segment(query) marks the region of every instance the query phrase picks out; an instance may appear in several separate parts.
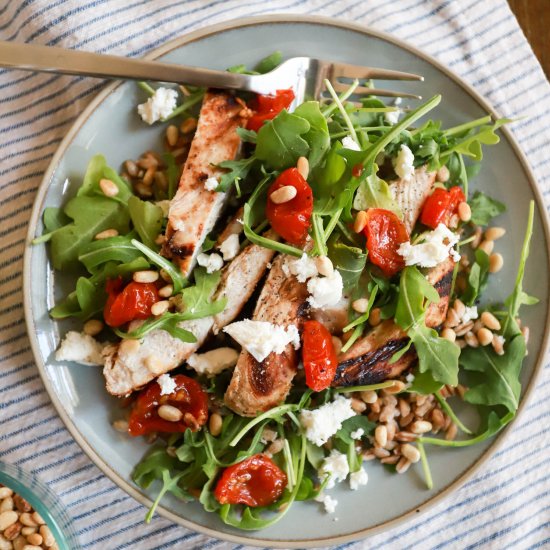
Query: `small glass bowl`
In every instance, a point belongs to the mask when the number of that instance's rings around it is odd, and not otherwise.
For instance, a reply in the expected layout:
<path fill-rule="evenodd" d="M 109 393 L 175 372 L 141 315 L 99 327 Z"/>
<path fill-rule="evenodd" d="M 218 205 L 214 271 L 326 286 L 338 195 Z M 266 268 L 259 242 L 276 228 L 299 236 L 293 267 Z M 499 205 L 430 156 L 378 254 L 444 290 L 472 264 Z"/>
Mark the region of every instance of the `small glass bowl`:
<path fill-rule="evenodd" d="M 52 532 L 60 550 L 82 550 L 74 525 L 65 508 L 55 494 L 43 483 L 20 467 L 0 461 L 0 484 L 9 488 L 29 502 L 33 509 L 38 512 Z"/>

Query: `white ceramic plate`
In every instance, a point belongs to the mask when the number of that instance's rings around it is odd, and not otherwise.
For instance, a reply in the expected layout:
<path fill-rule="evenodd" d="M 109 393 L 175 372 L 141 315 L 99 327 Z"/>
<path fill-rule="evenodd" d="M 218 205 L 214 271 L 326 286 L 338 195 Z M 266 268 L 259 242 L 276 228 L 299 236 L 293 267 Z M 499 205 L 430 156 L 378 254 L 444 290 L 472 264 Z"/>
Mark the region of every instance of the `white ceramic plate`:
<path fill-rule="evenodd" d="M 454 125 L 492 112 L 489 105 L 457 77 L 432 59 L 395 39 L 355 25 L 316 17 L 270 16 L 231 22 L 198 31 L 171 42 L 149 56 L 172 62 L 222 69 L 240 63 L 252 65 L 264 56 L 279 49 L 286 56 L 307 55 L 359 64 L 411 71 L 425 76 L 425 83 L 393 83 L 394 88 L 418 92 L 427 98 L 439 92 L 443 95 L 442 104 L 429 116 L 442 119 L 445 125 Z M 419 464 L 404 475 L 390 474 L 380 464 L 368 463 L 369 485 L 352 493 L 346 486 L 333 491 L 339 502 L 336 523 L 315 503 L 298 503 L 283 520 L 271 528 L 258 532 L 242 532 L 223 524 L 217 515 L 204 512 L 200 504 L 184 504 L 172 498 L 165 499 L 159 513 L 189 528 L 232 541 L 271 546 L 313 546 L 337 543 L 369 535 L 411 518 L 434 504 L 465 481 L 506 436 L 506 430 L 496 438 L 478 446 L 457 449 L 428 448 L 435 487 L 430 491 L 425 489 Z M 118 416 L 116 400 L 107 395 L 100 370 L 76 365 L 59 364 L 52 358 L 56 347 L 71 323 L 55 323 L 48 316 L 48 309 L 75 284 L 68 277 L 54 273 L 44 246 L 28 246 L 25 258 L 25 311 L 34 354 L 46 387 L 57 410 L 74 437 L 93 461 L 121 488 L 147 506 L 154 491 L 144 493 L 134 486 L 130 477 L 132 469 L 147 447 L 142 439 L 131 439 L 114 431 L 110 424 Z M 522 376 L 524 391 L 522 406 L 539 370 L 548 330 L 548 226 L 542 201 L 524 157 L 508 131 L 504 129 L 502 143 L 487 150 L 481 172 L 474 185 L 506 203 L 509 210 L 498 221 L 510 230 L 499 245 L 509 267 L 494 277 L 487 295 L 492 300 L 502 300 L 512 288 L 522 240 L 529 200 L 535 199 L 537 203 L 532 249 L 537 255 L 529 261 L 538 268 L 527 270 L 525 288 L 542 299 L 540 304 L 525 311 L 525 321 L 531 328 L 530 354 L 526 360 Z M 133 82 L 109 85 L 84 111 L 61 144 L 46 173 L 38 193 L 29 229 L 29 240 L 42 231 L 40 218 L 44 207 L 62 205 L 76 190 L 89 159 L 96 153 L 103 153 L 114 167 L 150 148 L 161 150 L 159 127 L 147 128 L 136 116 L 135 107 L 144 98 Z"/>

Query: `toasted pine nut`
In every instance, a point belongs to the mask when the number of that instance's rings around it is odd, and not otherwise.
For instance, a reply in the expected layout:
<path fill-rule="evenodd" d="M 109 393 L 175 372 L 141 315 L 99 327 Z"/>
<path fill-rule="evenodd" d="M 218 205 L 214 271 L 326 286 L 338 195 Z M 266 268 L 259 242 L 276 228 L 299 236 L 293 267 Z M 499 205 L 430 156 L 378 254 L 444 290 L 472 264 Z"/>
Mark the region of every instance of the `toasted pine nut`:
<path fill-rule="evenodd" d="M 149 270 L 144 270 L 142 271 L 137 271 L 133 273 L 133 281 L 140 283 L 152 283 L 157 281 L 159 277 L 159 273 L 157 271 Z"/>
<path fill-rule="evenodd" d="M 488 328 L 482 327 L 484 328 L 482 328 L 478 330 L 476 335 L 480 345 L 482 346 L 486 346 L 492 343 L 494 335 L 493 334 Z"/>
<path fill-rule="evenodd" d="M 155 316 L 159 316 L 163 315 L 167 310 L 168 312 L 169 306 L 170 304 L 168 300 L 161 300 L 163 301 L 159 301 L 152 305 L 151 310 L 151 314 Z"/>
<path fill-rule="evenodd" d="M 405 444 L 401 446 L 401 454 L 408 459 L 412 463 L 417 463 L 420 459 L 420 453 L 417 448 L 409 443 L 405 443 Z"/>
<path fill-rule="evenodd" d="M 365 298 L 360 298 L 352 302 L 352 307 L 356 312 L 360 313 L 364 313 L 367 311 L 369 300 Z"/>
<path fill-rule="evenodd" d="M 16 523 L 19 517 L 16 511 L 6 511 L 0 514 L 0 532 L 5 531 L 7 528 Z"/>
<path fill-rule="evenodd" d="M 450 176 L 450 172 L 447 166 L 443 166 L 437 171 L 436 176 L 436 181 L 444 183 L 448 181 Z"/>
<path fill-rule="evenodd" d="M 387 440 L 387 435 L 388 435 L 386 426 L 382 425 L 378 425 L 375 430 L 375 434 L 374 435 L 376 444 L 381 447 L 385 447 Z"/>
<path fill-rule="evenodd" d="M 396 466 L 396 472 L 400 474 L 402 474 L 406 472 L 409 468 L 411 464 L 411 461 L 405 457 L 402 457 L 399 461 Z"/>
<path fill-rule="evenodd" d="M 393 455 L 383 458 L 381 458 L 380 461 L 383 464 L 396 464 L 400 459 L 401 458 L 397 455 Z"/>
<path fill-rule="evenodd" d="M 119 354 L 131 354 L 136 353 L 139 349 L 141 344 L 139 340 L 135 339 L 123 339 L 119 345 Z"/>
<path fill-rule="evenodd" d="M 406 417 L 410 412 L 410 404 L 404 399 L 399 399 L 398 406 L 401 416 L 402 417 Z"/>
<path fill-rule="evenodd" d="M 459 384 L 456 386 L 457 394 L 461 397 L 459 398 L 463 399 L 465 394 L 468 389 L 467 387 L 461 384 Z"/>
<path fill-rule="evenodd" d="M 284 439 L 277 439 L 269 445 L 265 452 L 269 455 L 274 455 L 282 451 L 284 447 Z"/>
<path fill-rule="evenodd" d="M 457 434 L 457 428 L 456 424 L 452 423 L 451 423 L 449 427 L 447 429 L 445 435 L 445 439 L 448 440 L 454 440 Z"/>
<path fill-rule="evenodd" d="M 489 227 L 485 232 L 485 239 L 489 241 L 494 241 L 498 239 L 499 239 L 505 235 L 506 231 L 504 228 L 500 227 Z"/>
<path fill-rule="evenodd" d="M 503 355 L 504 353 L 504 339 L 503 337 L 499 335 L 495 335 L 493 339 L 492 344 L 493 348 L 498 355 Z"/>
<path fill-rule="evenodd" d="M 115 229 L 107 229 L 95 235 L 94 238 L 96 240 L 101 240 L 109 238 L 117 237 L 119 234 L 117 230 Z"/>
<path fill-rule="evenodd" d="M 290 185 L 286 185 L 281 187 L 272 193 L 271 192 L 270 199 L 274 204 L 282 204 L 290 201 L 295 198 L 297 194 L 297 190 L 294 186 Z"/>
<path fill-rule="evenodd" d="M 13 490 L 8 487 L 0 487 L 0 499 L 4 499 L 13 495 Z"/>
<path fill-rule="evenodd" d="M 498 272 L 502 269 L 504 261 L 502 255 L 499 253 L 495 253 L 490 255 L 489 262 L 489 271 L 490 273 L 494 273 Z"/>
<path fill-rule="evenodd" d="M 135 162 L 131 160 L 126 160 L 124 164 L 126 171 L 131 177 L 135 177 L 138 175 L 139 169 Z"/>
<path fill-rule="evenodd" d="M 40 546 L 30 545 L 32 544 L 27 544 L 22 547 L 22 550 L 42 550 L 42 547 Z"/>
<path fill-rule="evenodd" d="M 152 185 L 156 171 L 156 167 L 152 166 L 151 167 L 147 169 L 144 176 L 142 181 L 143 185 L 149 187 Z"/>
<path fill-rule="evenodd" d="M 456 312 L 459 318 L 462 318 L 466 310 L 466 306 L 464 304 L 461 300 L 457 298 L 453 304 L 453 308 Z"/>
<path fill-rule="evenodd" d="M 20 523 L 26 526 L 29 526 L 34 527 L 38 526 L 38 522 L 36 522 L 33 518 L 30 513 L 26 512 L 24 512 L 18 518 Z"/>
<path fill-rule="evenodd" d="M 174 125 L 169 125 L 166 130 L 166 136 L 167 142 L 170 147 L 174 147 L 176 144 L 179 136 L 179 132 L 178 128 Z"/>
<path fill-rule="evenodd" d="M 376 402 L 378 398 L 378 397 L 375 391 L 371 390 L 367 390 L 365 391 L 361 391 L 360 394 L 362 400 L 366 403 L 371 404 Z"/>
<path fill-rule="evenodd" d="M 327 256 L 322 255 L 315 258 L 315 264 L 317 269 L 320 274 L 326 277 L 333 275 L 334 269 L 332 262 Z"/>
<path fill-rule="evenodd" d="M 441 333 L 441 337 L 451 342 L 455 342 L 456 340 L 456 334 L 452 328 L 444 328 Z"/>
<path fill-rule="evenodd" d="M 13 499 L 16 509 L 20 512 L 30 512 L 32 511 L 32 507 L 29 502 L 19 495 L 15 495 L 14 494 Z"/>
<path fill-rule="evenodd" d="M 468 203 L 464 201 L 465 202 L 461 202 L 458 206 L 458 215 L 461 221 L 465 222 L 469 222 L 471 219 L 471 209 Z"/>
<path fill-rule="evenodd" d="M 297 167 L 298 171 L 302 177 L 306 180 L 307 180 L 309 173 L 309 162 L 307 158 L 302 156 L 303 157 L 299 157 L 297 163 Z"/>
<path fill-rule="evenodd" d="M 123 419 L 117 419 L 119 420 L 115 420 L 112 424 L 113 428 L 118 432 L 122 433 L 126 433 L 128 430 L 128 425 L 129 427 L 128 421 L 127 421 Z"/>
<path fill-rule="evenodd" d="M 354 221 L 354 226 L 353 228 L 356 233 L 361 233 L 365 227 L 366 226 L 367 218 L 367 213 L 362 210 L 358 212 Z"/>
<path fill-rule="evenodd" d="M 524 338 L 525 342 L 525 344 L 528 344 L 529 340 L 530 332 L 530 330 L 528 326 L 525 326 L 521 328 L 521 332 Z"/>
<path fill-rule="evenodd" d="M 157 409 L 157 414 L 163 419 L 172 422 L 178 422 L 183 418 L 183 414 L 181 410 L 176 407 L 169 405 L 162 405 Z"/>
<path fill-rule="evenodd" d="M 351 406 L 353 410 L 357 413 L 361 413 L 365 411 L 366 408 L 366 404 L 362 401 L 361 400 L 354 397 L 352 398 L 351 399 Z"/>
<path fill-rule="evenodd" d="M 43 541 L 43 537 L 39 534 L 37 533 L 33 533 L 29 535 L 28 534 L 27 539 L 28 543 L 35 546 L 40 547 Z"/>
<path fill-rule="evenodd" d="M 375 447 L 373 451 L 375 456 L 378 458 L 385 458 L 390 456 L 390 452 L 388 450 L 378 446 L 376 447 Z"/>
<path fill-rule="evenodd" d="M 334 350 L 337 355 L 339 354 L 341 350 L 343 345 L 341 339 L 335 336 L 332 336 L 332 342 Z"/>
<path fill-rule="evenodd" d="M 189 133 L 195 130 L 197 126 L 197 119 L 193 117 L 189 117 L 182 122 L 180 126 L 180 129 L 182 133 Z"/>
<path fill-rule="evenodd" d="M 153 196 L 153 192 L 151 188 L 145 185 L 141 182 L 139 182 L 135 184 L 135 190 L 138 195 L 143 198 L 150 198 Z"/>
<path fill-rule="evenodd" d="M 465 340 L 467 345 L 471 347 L 475 348 L 479 347 L 479 342 L 476 336 L 472 331 L 465 333 L 464 338 Z"/>
<path fill-rule="evenodd" d="M 43 525 L 46 523 L 44 519 L 41 517 L 39 513 L 35 511 L 35 512 L 32 513 L 32 519 L 39 525 Z"/>
<path fill-rule="evenodd" d="M 458 314 L 454 308 L 453 309 L 449 309 L 447 315 L 444 325 L 447 327 L 454 327 L 458 326 L 460 322 L 460 318 Z"/>
<path fill-rule="evenodd" d="M 486 254 L 491 255 L 492 252 L 494 248 L 494 241 L 490 241 L 484 240 L 478 247 L 478 249 L 483 250 Z"/>
<path fill-rule="evenodd" d="M 406 385 L 405 383 L 399 380 L 395 380 L 392 386 L 387 387 L 384 391 L 390 394 L 394 394 L 402 392 L 405 389 Z"/>
<path fill-rule="evenodd" d="M 30 527 L 26 526 L 21 529 L 21 535 L 25 536 L 25 537 L 38 531 L 38 527 Z"/>
<path fill-rule="evenodd" d="M 91 336 L 95 336 L 99 334 L 103 330 L 104 326 L 103 321 L 96 319 L 90 319 L 84 324 L 83 329 L 84 333 Z"/>
<path fill-rule="evenodd" d="M 368 322 L 372 326 L 376 326 L 380 324 L 381 320 L 381 312 L 380 308 L 375 308 L 370 311 Z"/>
<path fill-rule="evenodd" d="M 483 325 L 489 329 L 494 330 L 501 330 L 501 325 L 498 319 L 489 311 L 486 311 L 481 314 L 480 319 Z"/>
<path fill-rule="evenodd" d="M 10 511 L 14 509 L 14 502 L 12 497 L 6 497 L 0 500 L 0 513 L 7 511 Z"/>
<path fill-rule="evenodd" d="M 119 193 L 119 189 L 117 185 L 112 181 L 106 178 L 102 178 L 99 183 L 100 188 L 104 195 L 108 197 L 114 197 Z"/>
<path fill-rule="evenodd" d="M 155 171 L 154 179 L 156 184 L 160 189 L 165 190 L 167 189 L 168 185 L 168 181 L 166 176 L 163 172 L 157 171 L 156 173 Z"/>
<path fill-rule="evenodd" d="M 455 334 L 459 337 L 463 336 L 467 333 L 473 330 L 474 326 L 474 321 L 470 321 L 468 322 L 460 325 L 454 328 Z"/>
<path fill-rule="evenodd" d="M 159 160 L 154 156 L 150 153 L 145 153 L 137 162 L 138 166 L 144 170 L 148 170 L 148 169 L 152 168 L 156 169 L 159 164 Z M 139 172 L 138 175 L 139 177 Z"/>
<path fill-rule="evenodd" d="M 209 424 L 209 430 L 212 436 L 217 437 L 221 432 L 223 422 L 222 417 L 218 413 L 214 413 L 210 415 Z"/>
<path fill-rule="evenodd" d="M 421 420 L 416 420 L 418 421 L 413 422 L 409 429 L 412 433 L 417 434 L 421 434 L 429 432 L 432 428 L 432 424 L 430 422 Z"/>
<path fill-rule="evenodd" d="M 172 295 L 173 291 L 173 285 L 166 285 L 159 289 L 158 293 L 160 297 L 167 298 L 168 298 Z"/>
<path fill-rule="evenodd" d="M 165 281 L 169 283 L 172 283 L 172 280 L 169 274 L 163 269 L 161 269 L 160 272 L 160 277 Z"/>

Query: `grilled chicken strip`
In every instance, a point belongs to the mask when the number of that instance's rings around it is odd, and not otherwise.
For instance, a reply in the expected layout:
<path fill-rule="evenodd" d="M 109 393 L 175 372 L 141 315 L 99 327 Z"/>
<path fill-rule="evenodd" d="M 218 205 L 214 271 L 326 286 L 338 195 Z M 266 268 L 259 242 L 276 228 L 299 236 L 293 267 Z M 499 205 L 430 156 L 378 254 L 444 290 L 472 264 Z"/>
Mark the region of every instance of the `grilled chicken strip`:
<path fill-rule="evenodd" d="M 384 321 L 373 329 L 363 338 L 359 340 L 344 354 L 339 358 L 340 362 L 332 386 L 351 386 L 372 384 L 396 377 L 413 364 L 417 357 L 413 347 L 395 363 L 388 364 L 394 353 L 404 348 L 409 340 L 405 332 L 390 319 Z M 446 317 L 449 303 L 454 265 L 454 261 L 450 258 L 428 271 L 427 280 L 436 288 L 440 297 L 439 303 L 429 305 L 426 314 L 426 326 L 433 328 L 440 328 Z"/>
<path fill-rule="evenodd" d="M 428 172 L 426 166 L 424 166 L 416 169 L 413 177 L 409 179 L 400 179 L 389 183 L 390 190 L 397 204 L 401 210 L 404 216 L 404 224 L 409 234 L 411 233 L 425 201 L 430 194 L 435 180 L 436 172 Z"/>
<path fill-rule="evenodd" d="M 344 328 L 349 322 L 349 316 L 350 300 L 349 296 L 344 295 L 334 306 L 329 306 L 319 309 L 313 309 L 311 312 L 311 317 L 324 325 L 331 334 L 341 334 Z"/>
<path fill-rule="evenodd" d="M 154 330 L 146 334 L 137 350 L 128 345 L 114 344 L 107 346 L 103 352 L 107 391 L 113 395 L 124 396 L 140 388 L 155 378 L 178 367 L 202 345 L 212 330 L 219 330 L 235 319 L 261 279 L 274 252 L 259 246 L 251 244 L 243 249 L 240 253 L 224 270 L 214 299 L 227 297 L 228 301 L 224 311 L 216 316 L 181 322 L 179 326 L 193 333 L 198 342 L 185 343 L 163 330 Z"/>
<path fill-rule="evenodd" d="M 297 370 L 299 357 L 292 344 L 288 344 L 282 354 L 271 353 L 264 361 L 259 362 L 249 353 L 243 349 L 240 354 L 232 379 L 225 395 L 225 402 L 228 407 L 242 416 L 254 416 L 259 412 L 268 410 L 285 399 Z M 283 264 L 288 257 L 284 255 L 279 255 L 275 260 L 259 297 L 253 316 L 254 321 L 265 321 L 284 327 L 295 324 L 299 330 L 308 310 L 307 302 L 308 292 L 306 283 L 299 283 L 295 277 L 287 277 L 283 270 Z"/>
<path fill-rule="evenodd" d="M 216 165 L 224 161 L 233 160 L 239 152 L 240 139 L 236 132 L 237 127 L 244 125 L 244 119 L 239 115 L 243 107 L 227 92 L 209 90 L 205 95 L 201 109 L 197 128 L 179 184 L 178 190 L 170 205 L 166 238 L 162 253 L 178 264 L 183 275 L 188 277 L 193 267 L 195 259 L 206 236 L 213 228 L 227 200 L 227 194 L 207 190 L 204 183 L 210 178 L 218 178 L 224 173 Z"/>

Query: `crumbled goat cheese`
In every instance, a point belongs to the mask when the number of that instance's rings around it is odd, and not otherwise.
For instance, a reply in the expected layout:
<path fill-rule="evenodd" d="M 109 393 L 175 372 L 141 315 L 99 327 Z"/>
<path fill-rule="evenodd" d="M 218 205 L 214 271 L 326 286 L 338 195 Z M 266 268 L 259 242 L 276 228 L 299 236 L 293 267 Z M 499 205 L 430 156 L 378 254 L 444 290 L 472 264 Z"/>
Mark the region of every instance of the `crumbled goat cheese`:
<path fill-rule="evenodd" d="M 309 280 L 307 285 L 307 289 L 310 294 L 308 301 L 313 308 L 321 308 L 335 305 L 341 300 L 343 291 L 343 281 L 339 272 L 335 269 L 330 277 L 314 277 Z"/>
<path fill-rule="evenodd" d="M 410 384 L 414 381 L 415 377 L 413 373 L 408 373 L 405 378 L 406 382 Z"/>
<path fill-rule="evenodd" d="M 385 112 L 384 117 L 386 121 L 387 122 L 392 125 L 396 125 L 399 120 L 399 118 L 401 113 L 402 112 L 400 110 Z"/>
<path fill-rule="evenodd" d="M 361 151 L 361 149 L 358 143 L 350 136 L 347 136 L 343 138 L 342 142 L 342 146 L 347 149 L 348 149 L 355 151 Z"/>
<path fill-rule="evenodd" d="M 187 361 L 188 365 L 194 369 L 197 373 L 212 376 L 216 375 L 228 368 L 235 366 L 239 355 L 237 351 L 229 347 L 222 347 L 200 354 L 192 354 Z"/>
<path fill-rule="evenodd" d="M 300 348 L 300 339 L 297 327 L 291 324 L 287 328 L 264 321 L 255 321 L 248 319 L 230 324 L 224 327 L 223 331 L 227 333 L 252 355 L 258 362 L 262 362 L 270 353 L 282 353 L 288 344 L 292 344 L 296 350 Z"/>
<path fill-rule="evenodd" d="M 409 147 L 405 145 L 401 145 L 400 151 L 395 159 L 393 159 L 393 163 L 394 169 L 397 175 L 401 178 L 408 180 L 414 175 L 414 155 Z"/>
<path fill-rule="evenodd" d="M 224 240 L 219 249 L 222 254 L 224 261 L 229 261 L 236 257 L 240 249 L 239 238 L 239 234 L 232 234 Z"/>
<path fill-rule="evenodd" d="M 335 512 L 336 507 L 338 503 L 338 501 L 330 496 L 322 493 L 317 496 L 314 500 L 323 504 L 326 512 L 330 514 Z"/>
<path fill-rule="evenodd" d="M 365 432 L 364 431 L 362 428 L 360 428 L 350 433 L 350 437 L 355 440 L 358 440 L 362 438 Z"/>
<path fill-rule="evenodd" d="M 319 478 L 323 481 L 328 477 L 328 481 L 326 485 L 327 490 L 333 488 L 335 484 L 345 480 L 349 473 L 349 464 L 346 455 L 335 449 L 333 449 L 328 457 L 326 457 L 318 471 Z"/>
<path fill-rule="evenodd" d="M 457 243 L 459 239 L 458 235 L 452 232 L 443 224 L 439 224 L 435 230 L 424 234 L 422 243 L 413 245 L 409 241 L 400 245 L 398 252 L 405 260 L 406 266 L 417 265 L 424 267 L 434 267 L 448 258 L 452 252 L 456 253 L 453 248 Z"/>
<path fill-rule="evenodd" d="M 323 446 L 341 427 L 343 422 L 347 419 L 352 417 L 356 414 L 351 405 L 351 400 L 338 395 L 335 400 L 313 410 L 303 410 L 300 414 L 300 420 L 301 424 L 306 431 L 306 438 L 317 446 Z"/>
<path fill-rule="evenodd" d="M 174 379 L 168 374 L 163 374 L 157 378 L 157 382 L 161 389 L 160 395 L 168 395 L 174 392 L 176 388 L 176 383 Z"/>
<path fill-rule="evenodd" d="M 470 321 L 478 318 L 478 311 L 477 306 L 466 306 L 463 314 L 460 321 L 462 323 L 460 324 L 467 323 Z"/>
<path fill-rule="evenodd" d="M 212 176 L 205 181 L 204 186 L 208 191 L 215 191 L 219 184 L 219 182 L 217 178 Z"/>
<path fill-rule="evenodd" d="M 71 361 L 91 366 L 100 366 L 104 364 L 101 353 L 104 346 L 99 342 L 95 340 L 92 336 L 74 331 L 69 331 L 64 338 L 55 354 L 56 361 Z"/>
<path fill-rule="evenodd" d="M 224 263 L 222 258 L 219 254 L 213 253 L 209 255 L 204 253 L 200 253 L 197 257 L 197 261 L 200 266 L 206 267 L 207 273 L 212 273 L 221 269 Z"/>
<path fill-rule="evenodd" d="M 350 486 L 351 490 L 357 490 L 360 486 L 368 484 L 368 474 L 362 467 L 359 471 L 350 473 Z"/>
<path fill-rule="evenodd" d="M 165 119 L 167 117 L 176 109 L 177 92 L 174 90 L 161 87 L 156 89 L 154 95 L 148 98 L 146 103 L 138 105 L 137 110 L 143 121 L 144 121 L 150 125 L 159 120 Z"/>
<path fill-rule="evenodd" d="M 301 258 L 292 260 L 290 259 L 285 262 L 282 267 L 284 272 L 287 277 L 291 274 L 295 276 L 299 282 L 304 282 L 309 279 L 318 275 L 318 271 L 314 259 L 304 253 Z"/>

